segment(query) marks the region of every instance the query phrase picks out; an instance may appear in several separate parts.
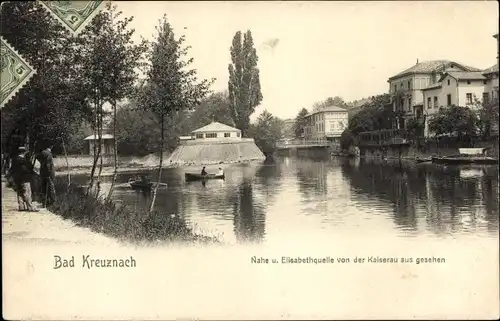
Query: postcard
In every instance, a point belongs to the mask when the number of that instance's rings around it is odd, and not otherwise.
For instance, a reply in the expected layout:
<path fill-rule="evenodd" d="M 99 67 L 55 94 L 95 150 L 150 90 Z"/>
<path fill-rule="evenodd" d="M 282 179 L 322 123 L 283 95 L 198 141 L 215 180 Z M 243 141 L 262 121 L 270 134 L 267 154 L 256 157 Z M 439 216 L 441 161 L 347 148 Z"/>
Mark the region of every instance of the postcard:
<path fill-rule="evenodd" d="M 498 3 L 487 1 L 396 1 L 5 1 L 1 6 L 2 250 L 3 318 L 14 320 L 259 320 L 306 319 L 499 319 L 499 86 Z"/>

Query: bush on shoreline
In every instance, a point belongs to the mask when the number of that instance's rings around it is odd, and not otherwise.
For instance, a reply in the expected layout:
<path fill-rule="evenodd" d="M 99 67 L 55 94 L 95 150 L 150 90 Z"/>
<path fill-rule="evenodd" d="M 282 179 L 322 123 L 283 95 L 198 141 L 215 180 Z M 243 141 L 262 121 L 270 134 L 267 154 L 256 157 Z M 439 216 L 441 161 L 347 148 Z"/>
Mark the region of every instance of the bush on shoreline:
<path fill-rule="evenodd" d="M 135 211 L 130 210 L 125 206 L 121 206 L 109 201 L 86 194 L 86 188 L 61 183 L 56 185 L 57 196 L 55 203 L 49 208 L 52 212 L 66 219 L 70 219 L 79 225 L 87 227 L 96 232 L 105 234 L 116 238 L 135 243 L 147 242 L 164 241 L 198 243 L 221 243 L 217 237 L 198 234 L 179 217 L 159 212 Z"/>

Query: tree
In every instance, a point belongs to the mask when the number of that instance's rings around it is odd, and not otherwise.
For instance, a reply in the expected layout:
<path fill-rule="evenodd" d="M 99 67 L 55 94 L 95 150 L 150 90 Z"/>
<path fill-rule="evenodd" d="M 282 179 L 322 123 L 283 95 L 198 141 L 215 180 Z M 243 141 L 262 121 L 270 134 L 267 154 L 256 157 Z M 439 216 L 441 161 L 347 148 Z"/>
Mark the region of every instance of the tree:
<path fill-rule="evenodd" d="M 14 149 L 18 145 L 27 145 L 31 162 L 34 163 L 36 153 L 45 145 L 54 145 L 53 151 L 57 153 L 64 152 L 68 169 L 68 185 L 71 181 L 66 145 L 81 120 L 89 116 L 89 110 L 83 86 L 83 80 L 74 63 L 79 56 L 76 50 L 76 39 L 39 4 L 32 2 L 9 2 L 2 5 L 1 29 L 2 35 L 35 69 L 36 73 L 25 86 L 2 110 L 2 145 Z M 20 138 L 18 142 L 11 142 L 12 137 Z"/>
<path fill-rule="evenodd" d="M 429 121 L 429 130 L 437 136 L 444 135 L 456 136 L 458 141 L 469 140 L 477 134 L 478 130 L 478 116 L 474 111 L 467 107 L 454 106 L 451 106 L 440 109 Z"/>
<path fill-rule="evenodd" d="M 201 101 L 201 102 L 189 116 L 187 120 L 187 125 L 183 129 L 186 134 L 191 133 L 192 131 L 202 127 L 214 121 L 222 123 L 231 126 L 235 126 L 234 122 L 230 115 L 230 106 L 228 94 L 227 92 L 219 92 L 211 95 Z"/>
<path fill-rule="evenodd" d="M 259 69 L 257 68 L 258 56 L 254 47 L 252 35 L 249 29 L 244 35 L 242 43 L 241 31 L 237 31 L 233 39 L 232 45 L 230 49 L 232 62 L 229 66 L 229 79 L 228 84 L 230 107 L 230 113 L 236 127 L 240 129 L 243 137 L 246 136 L 250 123 L 250 116 L 263 99 L 260 86 Z"/>
<path fill-rule="evenodd" d="M 116 126 L 117 130 L 116 136 L 117 145 L 117 149 L 120 155 L 126 155 L 143 156 L 157 152 L 160 148 L 161 143 L 160 139 L 161 135 L 159 123 L 154 113 L 141 107 L 134 101 L 130 102 L 117 109 L 117 122 Z M 178 137 L 184 129 L 188 116 L 184 112 L 180 112 L 172 118 L 166 118 L 164 149 L 170 152 L 174 150 L 178 145 Z"/>
<path fill-rule="evenodd" d="M 102 84 L 108 88 L 102 92 L 102 98 L 108 100 L 111 104 L 113 112 L 113 121 L 112 121 L 114 141 L 114 173 L 107 199 L 111 199 L 114 189 L 118 169 L 117 154 L 118 150 L 117 145 L 117 102 L 122 99 L 131 96 L 137 76 L 136 72 L 138 68 L 142 66 L 142 57 L 146 50 L 146 43 L 143 39 L 140 44 L 135 45 L 132 39 L 135 29 L 128 30 L 128 25 L 134 19 L 131 17 L 120 19 L 122 12 L 116 10 L 116 6 L 108 3 L 105 10 L 99 13 L 102 17 L 102 28 L 99 30 L 102 37 L 107 40 L 106 55 L 99 57 L 104 59 L 105 72 L 109 73 L 109 80 L 106 76 Z"/>
<path fill-rule="evenodd" d="M 391 99 L 388 94 L 373 97 L 372 101 L 366 104 L 366 106 L 357 113 L 350 119 L 348 128 L 352 134 L 357 135 L 362 132 L 367 131 L 372 131 L 384 129 L 389 129 L 392 127 L 393 119 L 398 117 L 399 113 L 392 110 Z"/>
<path fill-rule="evenodd" d="M 342 133 L 340 139 L 340 146 L 342 150 L 347 151 L 355 142 L 355 137 L 349 129 L 345 129 Z"/>
<path fill-rule="evenodd" d="M 258 117 L 256 123 L 251 127 L 249 132 L 253 137 L 257 146 L 259 147 L 266 156 L 273 153 L 275 149 L 275 143 L 283 137 L 284 122 L 280 119 L 274 116 L 265 109 Z"/>
<path fill-rule="evenodd" d="M 407 130 L 410 137 L 415 138 L 421 137 L 424 135 L 424 131 L 425 125 L 423 119 L 417 118 L 414 118 L 410 119 L 406 127 Z"/>
<path fill-rule="evenodd" d="M 26 85 L 2 110 L 2 144 L 7 145 L 13 131 L 22 137 L 31 155 L 36 153 L 41 143 L 49 141 L 55 144 L 55 151 L 63 144 L 74 128 L 74 124 L 87 116 L 89 112 L 84 93 L 81 91 L 83 79 L 77 71 L 73 62 L 79 56 L 75 48 L 75 40 L 63 26 L 52 18 L 48 12 L 39 4 L 32 2 L 8 2 L 2 5 L 1 16 L 1 24 L 2 36 L 35 68 L 37 72 Z"/>
<path fill-rule="evenodd" d="M 343 108 L 346 108 L 347 106 L 346 102 L 340 96 L 337 96 L 333 97 L 329 97 L 323 101 L 317 102 L 313 104 L 313 109 L 316 110 L 331 106 L 335 106 Z"/>
<path fill-rule="evenodd" d="M 187 54 L 189 47 L 183 48 L 182 45 L 185 40 L 184 35 L 176 39 L 172 28 L 167 19 L 165 14 L 156 28 L 158 33 L 156 39 L 152 42 L 149 54 L 149 63 L 146 82 L 141 88 L 139 94 L 140 96 L 139 103 L 154 114 L 160 126 L 160 157 L 157 178 L 157 182 L 152 199 L 150 207 L 150 212 L 152 212 L 154 207 L 158 188 L 161 178 L 165 137 L 165 126 L 168 118 L 173 119 L 178 113 L 186 110 L 190 110 L 202 100 L 209 92 L 209 88 L 211 81 L 206 80 L 196 83 L 196 70 L 188 69 L 193 60 L 192 57 L 186 61 L 182 60 Z"/>
<path fill-rule="evenodd" d="M 300 138 L 303 137 L 304 131 L 305 126 L 306 128 L 307 122 L 307 121 L 305 117 L 308 113 L 308 109 L 302 108 L 300 112 L 298 114 L 295 119 L 294 128 L 294 134 L 296 138 Z"/>
<path fill-rule="evenodd" d="M 499 112 L 499 102 L 497 98 L 493 100 L 485 102 L 481 102 L 476 99 L 474 104 L 474 108 L 479 111 L 478 116 L 478 127 L 479 133 L 483 140 L 484 140 L 491 136 L 498 136 Z"/>

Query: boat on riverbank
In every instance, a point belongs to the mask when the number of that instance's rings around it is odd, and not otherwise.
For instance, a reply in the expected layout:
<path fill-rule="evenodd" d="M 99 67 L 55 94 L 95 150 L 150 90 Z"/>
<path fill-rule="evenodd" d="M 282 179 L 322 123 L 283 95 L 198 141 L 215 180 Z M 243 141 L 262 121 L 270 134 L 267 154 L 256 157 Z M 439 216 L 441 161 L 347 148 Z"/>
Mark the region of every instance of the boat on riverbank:
<path fill-rule="evenodd" d="M 211 179 L 225 179 L 225 175 L 224 174 L 220 175 L 214 174 L 208 174 L 204 175 L 192 173 L 185 173 L 185 177 L 186 181 L 200 181 Z"/>
<path fill-rule="evenodd" d="M 468 164 L 475 164 L 494 165 L 498 165 L 499 160 L 496 158 L 484 156 L 469 156 L 460 155 L 456 156 L 434 157 L 432 157 L 432 163 L 439 164 L 453 165 Z"/>

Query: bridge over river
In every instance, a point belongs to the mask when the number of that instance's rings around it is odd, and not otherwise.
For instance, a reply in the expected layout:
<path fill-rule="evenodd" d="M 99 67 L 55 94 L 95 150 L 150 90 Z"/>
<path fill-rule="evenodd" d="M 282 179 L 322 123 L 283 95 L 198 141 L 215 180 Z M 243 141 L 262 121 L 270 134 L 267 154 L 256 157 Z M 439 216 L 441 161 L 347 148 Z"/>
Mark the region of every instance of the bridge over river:
<path fill-rule="evenodd" d="M 407 130 L 385 129 L 383 130 L 362 132 L 357 137 L 355 145 L 360 148 L 361 155 L 374 156 L 381 154 L 395 156 L 401 156 L 406 153 L 410 143 Z M 298 139 L 281 141 L 276 144 L 276 148 L 280 154 L 292 154 L 294 153 L 311 155 L 310 154 L 340 152 L 340 142 L 336 141 L 330 141 L 325 138 L 319 138 L 317 139 Z"/>

